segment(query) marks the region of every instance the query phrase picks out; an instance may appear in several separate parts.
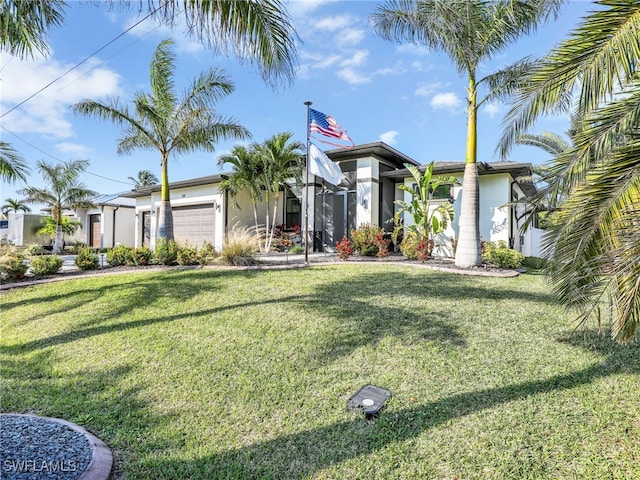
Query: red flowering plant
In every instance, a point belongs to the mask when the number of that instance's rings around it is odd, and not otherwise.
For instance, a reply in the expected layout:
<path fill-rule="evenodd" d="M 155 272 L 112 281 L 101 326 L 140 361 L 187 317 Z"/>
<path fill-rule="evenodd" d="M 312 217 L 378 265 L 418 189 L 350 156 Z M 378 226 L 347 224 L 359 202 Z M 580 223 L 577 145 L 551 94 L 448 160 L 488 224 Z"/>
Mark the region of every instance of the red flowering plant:
<path fill-rule="evenodd" d="M 386 238 L 383 232 L 378 232 L 375 236 L 373 242 L 376 245 L 378 249 L 377 255 L 379 258 L 383 258 L 389 255 L 389 251 L 388 248 L 390 243 L 390 239 Z"/>
<path fill-rule="evenodd" d="M 336 243 L 336 248 L 338 252 L 338 258 L 341 260 L 347 260 L 354 252 L 353 243 L 347 238 L 343 236 L 342 240 Z"/>

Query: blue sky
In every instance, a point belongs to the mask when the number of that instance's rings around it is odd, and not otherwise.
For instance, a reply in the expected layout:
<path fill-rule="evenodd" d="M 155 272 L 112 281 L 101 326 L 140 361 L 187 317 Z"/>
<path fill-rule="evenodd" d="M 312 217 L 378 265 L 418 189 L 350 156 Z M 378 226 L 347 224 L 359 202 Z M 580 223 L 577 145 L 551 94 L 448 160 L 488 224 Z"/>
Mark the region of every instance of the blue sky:
<path fill-rule="evenodd" d="M 90 167 L 82 179 L 87 186 L 103 194 L 131 190 L 127 178 L 146 168 L 160 177 L 158 153 L 143 150 L 123 157 L 116 154 L 116 143 L 121 130 L 107 122 L 74 116 L 69 106 L 85 98 L 104 99 L 109 96 L 128 102 L 135 91 L 148 91 L 148 68 L 152 53 L 160 41 L 171 36 L 178 57 L 176 79 L 179 89 L 204 70 L 214 66 L 223 67 L 236 85 L 235 92 L 218 104 L 218 111 L 249 129 L 257 142 L 277 133 L 291 130 L 296 140 L 306 141 L 306 100 L 312 101 L 315 109 L 335 117 L 357 145 L 381 140 L 420 162 L 464 160 L 466 131 L 465 77 L 458 74 L 446 56 L 412 45 L 386 42 L 375 36 L 368 23 L 368 15 L 382 2 L 366 1 L 293 0 L 287 3 L 301 41 L 298 49 L 300 62 L 295 83 L 275 91 L 264 83 L 256 69 L 229 56 L 217 55 L 185 37 L 181 28 L 171 31 L 147 20 L 20 107 L 2 117 L 0 137 L 14 146 L 33 168 L 37 160 L 89 159 Z M 51 31 L 48 37 L 52 52 L 48 58 L 22 61 L 3 52 L 0 60 L 0 110 L 3 114 L 121 34 L 142 17 L 136 12 L 71 2 L 63 26 Z M 528 55 L 542 55 L 563 39 L 592 6 L 591 2 L 574 0 L 565 5 L 559 19 L 520 41 L 480 69 L 479 78 Z M 175 158 L 168 169 L 171 182 L 220 172 L 216 158 L 230 150 L 237 141 L 220 142 L 215 153 L 202 152 Z M 494 151 L 507 105 L 484 105 L 479 114 L 478 160 L 495 162 Z M 539 163 L 547 159 L 544 153 L 532 147 L 517 147 L 509 160 Z M 563 132 L 568 125 L 567 118 L 557 117 L 542 120 L 535 131 Z M 1 200 L 16 196 L 21 185 L 2 184 Z M 42 186 L 38 173 L 33 169 L 29 185 Z"/>

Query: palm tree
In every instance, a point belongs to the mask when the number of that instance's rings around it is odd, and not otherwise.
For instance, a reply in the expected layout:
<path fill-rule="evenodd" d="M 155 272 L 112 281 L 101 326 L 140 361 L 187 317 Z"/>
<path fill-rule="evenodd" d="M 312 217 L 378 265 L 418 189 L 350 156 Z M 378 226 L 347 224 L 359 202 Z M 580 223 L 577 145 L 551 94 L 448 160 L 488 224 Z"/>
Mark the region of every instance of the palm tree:
<path fill-rule="evenodd" d="M 139 4 L 140 11 L 144 9 L 161 23 L 173 26 L 181 15 L 186 21 L 186 32 L 216 52 L 233 54 L 242 60 L 246 60 L 258 67 L 265 81 L 276 86 L 281 80 L 292 81 L 295 76 L 297 61 L 296 47 L 297 37 L 290 17 L 281 0 L 208 1 L 200 0 L 148 0 Z M 49 51 L 45 39 L 49 28 L 62 23 L 66 3 L 61 0 L 3 0 L 0 4 L 0 22 L 3 34 L 0 38 L 0 49 L 22 57 L 33 55 L 35 51 L 45 54 Z M 129 7 L 138 2 L 118 2 L 120 6 Z"/>
<path fill-rule="evenodd" d="M 138 149 L 151 149 L 159 152 L 161 169 L 161 200 L 158 218 L 158 237 L 167 240 L 174 238 L 168 174 L 168 161 L 173 156 L 187 153 L 200 149 L 214 152 L 214 146 L 219 140 L 233 138 L 249 138 L 249 132 L 231 119 L 222 117 L 214 111 L 214 106 L 219 100 L 233 92 L 234 85 L 223 71 L 213 68 L 200 74 L 179 100 L 174 90 L 175 56 L 170 50 L 173 41 L 163 40 L 155 50 L 150 67 L 151 93 L 137 93 L 132 100 L 133 112 L 119 103 L 118 99 L 108 99 L 104 102 L 89 100 L 81 101 L 72 107 L 75 113 L 86 116 L 94 116 L 122 126 L 124 130 L 123 136 L 118 142 L 118 154 L 126 154 Z"/>
<path fill-rule="evenodd" d="M 137 173 L 137 178 L 129 176 L 128 179 L 132 181 L 135 189 L 142 187 L 156 185 L 154 184 L 160 183 L 158 179 L 151 171 L 147 170 L 142 170 Z"/>
<path fill-rule="evenodd" d="M 61 0 L 3 0 L 0 4 L 0 23 L 2 27 L 2 33 L 0 43 L 0 50 L 6 51 L 23 59 L 28 56 L 33 57 L 38 53 L 44 56 L 48 54 L 49 49 L 44 37 L 50 28 L 62 24 L 65 2 Z"/>
<path fill-rule="evenodd" d="M 606 0 L 599 2 L 601 9 L 590 13 L 562 44 L 552 50 L 522 82 L 519 94 L 505 120 L 506 127 L 499 148 L 504 155 L 508 154 L 518 135 L 526 132 L 541 115 L 574 112 L 579 120 L 572 147 L 555 158 L 554 166 L 567 186 L 567 196 L 557 214 L 557 220 L 547 240 L 547 254 L 550 260 L 549 276 L 554 291 L 563 305 L 579 313 L 583 322 L 593 314 L 599 315 L 602 303 L 608 304 L 612 320 L 611 335 L 620 342 L 628 341 L 636 336 L 640 327 L 640 232 L 640 128 L 640 52 L 637 35 L 640 24 L 640 0 L 621 2 Z"/>
<path fill-rule="evenodd" d="M 229 193 L 234 201 L 237 207 L 239 207 L 237 200 L 238 195 L 245 191 L 249 193 L 253 210 L 255 231 L 260 251 L 263 252 L 260 230 L 258 219 L 258 203 L 262 201 L 262 194 L 261 185 L 259 181 L 259 163 L 254 150 L 243 145 L 235 145 L 230 153 L 221 155 L 218 159 L 218 165 L 221 166 L 228 164 L 232 166 L 232 173 L 224 178 L 220 183 L 220 187 L 221 191 Z"/>
<path fill-rule="evenodd" d="M 456 265 L 463 267 L 478 266 L 481 262 L 479 223 L 479 192 L 477 164 L 477 112 L 484 102 L 494 100 L 505 95 L 526 66 L 521 65 L 478 79 L 477 74 L 480 66 L 491 59 L 521 36 L 535 30 L 539 25 L 558 12 L 562 0 L 515 1 L 511 0 L 420 0 L 416 1 L 400 0 L 389 0 L 382 6 L 378 7 L 371 17 L 376 33 L 386 40 L 417 43 L 442 52 L 449 56 L 460 74 L 466 74 L 468 80 L 467 95 L 467 128 L 466 163 L 463 180 L 459 237 L 456 253 Z M 478 102 L 478 89 L 483 83 L 488 87 L 490 93 Z"/>
<path fill-rule="evenodd" d="M 302 176 L 302 156 L 306 145 L 297 141 L 290 141 L 294 133 L 284 132 L 274 135 L 260 144 L 254 144 L 254 150 L 260 166 L 259 182 L 264 190 L 266 239 L 265 252 L 270 250 L 275 230 L 279 196 L 281 190 L 289 188 L 287 182 L 292 180 L 299 184 Z M 273 215 L 270 223 L 269 207 L 273 199 Z"/>
<path fill-rule="evenodd" d="M 91 198 L 97 193 L 88 189 L 79 179 L 80 174 L 85 171 L 89 164 L 88 160 L 73 160 L 55 165 L 40 160 L 37 165 L 39 171 L 48 188 L 27 187 L 18 191 L 19 194 L 27 196 L 25 202 L 43 204 L 51 208 L 51 214 L 56 223 L 56 231 L 53 252 L 58 254 L 63 248 L 63 233 L 62 229 L 63 219 L 63 211 L 67 209 L 88 208 L 92 206 Z"/>
<path fill-rule="evenodd" d="M 26 213 L 31 211 L 24 200 L 15 199 L 11 198 L 8 198 L 4 200 L 6 203 L 0 207 L 3 214 L 7 214 L 11 212 L 17 213 L 21 211 Z"/>
<path fill-rule="evenodd" d="M 66 235 L 71 236 L 83 226 L 79 220 L 72 220 L 67 216 L 62 216 L 59 225 L 62 232 L 62 242 L 64 245 L 64 238 Z M 43 235 L 55 238 L 58 229 L 58 225 L 54 217 L 44 217 L 40 223 L 40 228 L 36 231 L 37 235 Z"/>
<path fill-rule="evenodd" d="M 283 132 L 273 136 L 261 143 L 254 142 L 248 148 L 240 145 L 234 147 L 231 153 L 219 156 L 219 165 L 230 164 L 233 168 L 232 173 L 221 182 L 221 190 L 229 192 L 234 200 L 242 192 L 247 191 L 250 196 L 253 210 L 256 234 L 258 238 L 258 244 L 261 252 L 266 252 L 270 250 L 275 230 L 280 191 L 287 188 L 290 181 L 300 182 L 302 175 L 302 156 L 305 147 L 303 143 L 295 141 L 291 142 L 292 132 Z M 258 203 L 265 201 L 265 210 L 264 247 L 261 240 L 262 234 L 258 220 Z M 269 213 L 273 207 L 273 214 Z"/>
<path fill-rule="evenodd" d="M 0 179 L 11 183 L 17 181 L 17 180 L 26 181 L 26 178 L 30 171 L 26 163 L 20 154 L 16 150 L 12 148 L 10 144 L 0 140 Z"/>

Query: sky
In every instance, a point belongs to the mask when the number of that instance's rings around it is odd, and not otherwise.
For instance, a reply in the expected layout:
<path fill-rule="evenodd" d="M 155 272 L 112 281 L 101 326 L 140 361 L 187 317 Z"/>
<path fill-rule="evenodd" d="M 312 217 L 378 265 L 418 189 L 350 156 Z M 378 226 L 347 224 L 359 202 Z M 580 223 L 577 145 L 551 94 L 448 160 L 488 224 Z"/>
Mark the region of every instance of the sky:
<path fill-rule="evenodd" d="M 298 47 L 299 64 L 293 84 L 274 89 L 266 84 L 255 67 L 232 56 L 220 55 L 187 38 L 181 28 L 171 30 L 147 19 L 117 39 L 144 16 L 135 11 L 71 0 L 62 26 L 48 32 L 49 57 L 21 60 L 3 52 L 0 61 L 0 139 L 10 143 L 24 157 L 32 171 L 26 184 L 39 187 L 44 186 L 35 166 L 38 159 L 53 163 L 84 158 L 91 164 L 81 179 L 87 187 L 102 194 L 129 191 L 134 187 L 128 177 L 136 177 L 139 170 L 150 170 L 160 178 L 160 158 L 156 151 L 137 151 L 125 156 L 117 155 L 117 142 L 122 130 L 106 121 L 73 115 L 70 106 L 84 99 L 103 100 L 116 97 L 126 105 L 137 91 L 149 91 L 149 64 L 154 50 L 163 39 L 173 38 L 176 56 L 176 86 L 179 91 L 201 72 L 213 67 L 223 68 L 235 85 L 235 91 L 217 104 L 217 112 L 246 127 L 258 143 L 277 133 L 291 131 L 297 141 L 306 142 L 306 101 L 312 101 L 312 108 L 334 117 L 356 144 L 382 141 L 419 162 L 464 161 L 466 134 L 466 81 L 445 55 L 415 45 L 387 42 L 376 36 L 369 24 L 369 16 L 382 1 L 292 0 L 286 2 L 300 40 Z M 586 13 L 594 8 L 591 1 L 573 0 L 564 6 L 558 19 L 519 41 L 479 68 L 478 77 L 482 77 L 529 55 L 540 57 L 564 39 Z M 218 143 L 215 152 L 199 152 L 174 158 L 169 165 L 170 182 L 203 176 L 229 170 L 218 165 L 218 157 L 240 142 L 231 140 Z M 494 154 L 507 104 L 484 104 L 478 114 L 478 161 L 498 161 Z M 508 160 L 538 164 L 549 159 L 539 148 L 515 147 Z M 565 116 L 541 119 L 534 132 L 551 131 L 562 134 L 569 125 Z M 1 183 L 0 200 L 22 197 L 15 192 L 25 185 Z M 63 76 L 65 72 L 83 61 L 82 65 Z M 11 111 L 14 107 L 33 95 L 27 102 Z M 62 76 L 40 93 L 35 93 Z M 317 143 L 323 149 L 335 148 Z"/>

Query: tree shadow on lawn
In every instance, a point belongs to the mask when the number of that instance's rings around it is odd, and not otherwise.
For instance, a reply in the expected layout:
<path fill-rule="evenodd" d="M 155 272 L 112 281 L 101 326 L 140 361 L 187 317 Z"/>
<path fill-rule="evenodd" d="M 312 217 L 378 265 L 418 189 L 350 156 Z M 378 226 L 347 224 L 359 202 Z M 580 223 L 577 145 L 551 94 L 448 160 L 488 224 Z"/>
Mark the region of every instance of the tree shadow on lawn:
<path fill-rule="evenodd" d="M 3 359 L 2 365 L 3 391 L 0 401 L 0 408 L 3 413 L 29 414 L 63 419 L 80 425 L 104 441 L 112 451 L 114 460 L 111 478 L 119 478 L 125 465 L 137 459 L 131 457 L 132 443 L 144 441 L 146 448 L 166 449 L 173 445 L 172 441 L 150 433 L 163 427 L 171 418 L 153 413 L 140 394 L 141 387 L 122 381 L 136 372 L 134 366 L 122 365 L 98 369 L 88 363 L 86 367 L 81 365 L 74 373 L 60 373 L 59 361 L 51 350 L 13 359 Z"/>
<path fill-rule="evenodd" d="M 307 478 L 324 469 L 353 458 L 365 457 L 394 443 L 410 440 L 433 428 L 453 420 L 507 403 L 550 392 L 568 390 L 588 384 L 600 378 L 621 373 L 640 374 L 640 360 L 638 345 L 622 346 L 615 344 L 607 338 L 591 334 L 586 339 L 581 332 L 561 339 L 562 342 L 592 350 L 596 344 L 597 351 L 606 354 L 600 362 L 578 371 L 558 375 L 545 379 L 457 394 L 413 408 L 383 411 L 378 419 L 368 423 L 361 417 L 289 435 L 193 460 L 155 460 L 145 464 L 145 471 L 162 473 L 162 478 L 223 479 L 298 479 Z"/>

